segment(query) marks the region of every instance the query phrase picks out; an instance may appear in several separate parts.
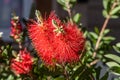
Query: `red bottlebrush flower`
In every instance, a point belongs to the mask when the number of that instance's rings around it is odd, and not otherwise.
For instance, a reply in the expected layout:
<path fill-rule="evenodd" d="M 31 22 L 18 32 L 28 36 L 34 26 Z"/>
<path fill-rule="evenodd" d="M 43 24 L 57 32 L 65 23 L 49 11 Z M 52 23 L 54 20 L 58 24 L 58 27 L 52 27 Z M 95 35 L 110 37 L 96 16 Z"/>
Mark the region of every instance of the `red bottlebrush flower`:
<path fill-rule="evenodd" d="M 51 13 L 51 14 L 48 19 L 45 20 L 41 23 L 43 24 L 36 23 L 38 22 L 33 22 L 33 24 L 28 24 L 28 29 L 29 35 L 36 50 L 37 50 L 38 54 L 45 63 L 45 64 L 50 65 L 54 65 L 56 63 L 62 64 L 64 63 L 68 63 L 77 62 L 79 59 L 79 51 L 82 51 L 84 46 L 85 40 L 82 33 L 78 28 L 77 25 L 69 23 L 65 24 L 61 23 L 61 21 L 56 17 L 54 13 Z"/>
<path fill-rule="evenodd" d="M 16 16 L 12 18 L 11 21 L 11 30 L 10 35 L 15 41 L 19 41 L 21 37 L 22 30 L 22 26 L 19 20 L 19 17 Z"/>
<path fill-rule="evenodd" d="M 17 57 L 15 58 L 17 59 L 12 59 L 11 61 L 11 65 L 10 66 L 13 71 L 17 74 L 25 74 L 29 73 L 32 68 L 33 62 L 31 55 L 30 57 L 30 52 L 29 54 L 26 50 L 22 50 L 20 51 L 19 52 L 19 53 Z"/>
<path fill-rule="evenodd" d="M 80 56 L 79 52 L 82 51 L 85 43 L 85 38 L 84 40 L 83 33 L 78 29 L 77 25 L 69 23 L 67 23 L 68 24 L 64 27 L 63 28 L 63 32 L 64 30 L 63 34 L 62 32 L 60 33 L 56 33 L 54 39 L 54 49 L 56 53 L 56 58 L 58 62 L 58 63 L 62 64 L 60 63 L 68 63 L 77 62 L 79 59 L 79 54 Z"/>
<path fill-rule="evenodd" d="M 53 49 L 50 43 L 52 43 L 52 34 L 50 33 L 54 33 L 50 31 L 52 30 L 49 30 L 48 26 L 45 26 L 48 24 L 45 24 L 41 25 L 36 22 L 33 21 L 33 24 L 29 25 L 27 26 L 29 26 L 28 29 L 29 33 L 29 37 L 30 37 L 34 46 L 38 53 L 38 54 L 42 59 L 45 63 L 46 64 L 53 65 L 52 58 L 53 60 L 53 55 L 52 52 L 53 54 Z"/>

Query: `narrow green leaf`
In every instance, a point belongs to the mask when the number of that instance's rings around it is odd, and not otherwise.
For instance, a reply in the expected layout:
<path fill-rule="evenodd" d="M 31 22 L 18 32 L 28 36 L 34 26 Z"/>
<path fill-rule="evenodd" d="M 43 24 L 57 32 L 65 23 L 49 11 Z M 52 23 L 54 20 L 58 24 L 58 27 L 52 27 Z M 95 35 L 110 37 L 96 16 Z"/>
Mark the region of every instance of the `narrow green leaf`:
<path fill-rule="evenodd" d="M 74 15 L 73 20 L 75 23 L 79 23 L 79 22 L 81 18 L 81 14 L 78 13 Z"/>
<path fill-rule="evenodd" d="M 14 79 L 13 75 L 9 75 L 7 79 L 8 80 L 14 80 Z"/>
<path fill-rule="evenodd" d="M 62 5 L 65 5 L 65 0 L 57 0 L 58 3 Z"/>
<path fill-rule="evenodd" d="M 111 11 L 111 13 L 109 14 L 113 15 L 120 11 L 120 6 L 119 6 L 115 8 Z"/>
<path fill-rule="evenodd" d="M 112 54 L 103 55 L 105 56 L 105 57 L 113 60 L 120 64 L 120 57 L 116 55 Z"/>
<path fill-rule="evenodd" d="M 112 62 L 107 62 L 106 65 L 110 68 L 114 67 L 115 66 L 120 67 L 120 65 L 118 63 L 111 61 Z"/>
<path fill-rule="evenodd" d="M 120 43 L 118 43 L 117 42 L 116 47 L 119 47 L 120 49 Z"/>
<path fill-rule="evenodd" d="M 96 33 L 92 32 L 88 33 L 95 39 L 99 38 L 98 37 L 98 35 Z"/>
<path fill-rule="evenodd" d="M 105 29 L 103 33 L 103 35 L 105 35 L 109 33 L 110 31 L 110 29 Z"/>
<path fill-rule="evenodd" d="M 71 76 L 71 79 L 74 80 L 77 76 L 78 78 L 79 74 L 81 74 L 81 73 L 85 67 L 86 66 L 81 66 L 77 68 L 75 72 L 74 70 L 74 72 Z"/>
<path fill-rule="evenodd" d="M 99 34 L 99 30 L 96 26 L 95 29 L 94 27 L 95 33 Z"/>
<path fill-rule="evenodd" d="M 110 41 L 116 40 L 114 39 L 116 38 L 109 36 L 105 36 L 107 37 L 103 37 L 103 40 Z"/>
<path fill-rule="evenodd" d="M 113 46 L 113 49 L 118 53 L 120 53 L 120 48 L 119 48 L 115 46 Z"/>
<path fill-rule="evenodd" d="M 107 10 L 103 10 L 102 13 L 105 18 L 107 18 L 108 15 Z"/>
<path fill-rule="evenodd" d="M 103 0 L 103 5 L 104 9 L 107 9 L 109 1 L 110 0 Z"/>
<path fill-rule="evenodd" d="M 120 75 L 120 66 L 118 67 L 119 66 L 115 66 L 110 69 L 110 70 L 114 71 L 112 73 L 116 75 Z"/>
<path fill-rule="evenodd" d="M 116 19 L 120 17 L 117 15 L 112 15 L 111 17 L 112 19 Z"/>

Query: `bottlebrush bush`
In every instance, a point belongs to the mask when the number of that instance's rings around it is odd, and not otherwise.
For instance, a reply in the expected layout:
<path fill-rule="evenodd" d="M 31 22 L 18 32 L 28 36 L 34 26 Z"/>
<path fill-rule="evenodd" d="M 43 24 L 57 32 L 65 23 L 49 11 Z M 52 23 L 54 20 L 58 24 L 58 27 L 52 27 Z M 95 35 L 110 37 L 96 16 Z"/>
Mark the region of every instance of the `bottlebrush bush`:
<path fill-rule="evenodd" d="M 120 72 L 120 58 L 118 55 L 112 54 L 113 51 L 117 53 L 120 53 L 120 44 L 119 42 L 115 44 L 110 44 L 116 39 L 113 37 L 107 35 L 110 31 L 110 29 L 106 29 L 108 23 L 111 18 L 119 18 L 120 16 L 120 1 L 118 0 L 103 0 L 103 7 L 104 5 L 103 16 L 106 18 L 100 31 L 96 26 L 94 32 L 91 32 L 79 25 L 79 23 L 81 15 L 78 13 L 74 15 L 72 13 L 71 8 L 75 6 L 76 0 L 57 0 L 57 1 L 63 8 L 63 9 L 67 11 L 69 16 L 66 21 L 63 21 L 58 18 L 60 17 L 56 15 L 55 12 L 51 11 L 50 15 L 46 18 L 42 17 L 39 11 L 37 9 L 35 13 L 36 17 L 35 19 L 23 19 L 21 23 L 19 16 L 14 15 L 11 19 L 11 31 L 10 36 L 18 46 L 17 51 L 11 44 L 2 42 L 2 31 L 0 34 L 1 45 L 0 46 L 0 80 L 107 80 L 110 78 L 110 74 L 117 76 L 115 77 L 117 78 L 113 78 L 110 80 L 119 80 Z M 24 22 L 24 25 L 20 24 Z M 99 63 L 103 63 L 100 66 Z M 103 73 L 102 70 L 106 70 Z M 101 67 L 104 66 L 106 67 Z"/>

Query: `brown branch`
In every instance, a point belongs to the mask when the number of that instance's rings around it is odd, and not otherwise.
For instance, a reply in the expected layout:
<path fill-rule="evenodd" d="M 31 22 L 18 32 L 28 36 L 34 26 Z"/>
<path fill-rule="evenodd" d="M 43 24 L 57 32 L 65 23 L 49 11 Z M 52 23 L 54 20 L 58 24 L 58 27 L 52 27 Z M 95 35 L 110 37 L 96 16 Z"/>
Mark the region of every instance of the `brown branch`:
<path fill-rule="evenodd" d="M 19 48 L 22 49 L 22 43 L 21 42 L 17 43 L 19 44 Z"/>
<path fill-rule="evenodd" d="M 70 22 L 73 24 L 72 16 L 71 12 L 71 8 L 69 2 L 70 1 L 66 1 L 67 12 L 68 12 L 70 18 Z"/>
<path fill-rule="evenodd" d="M 65 76 L 66 80 L 70 80 L 69 77 L 69 75 L 65 67 L 64 62 L 62 66 L 64 71 L 63 75 Z"/>
<path fill-rule="evenodd" d="M 104 22 L 104 23 L 101 30 L 98 38 L 95 46 L 95 51 L 93 53 L 93 58 L 97 57 L 96 56 L 96 51 L 98 50 L 101 39 L 102 39 L 103 33 L 106 28 L 111 16 L 111 12 L 118 4 L 117 0 L 116 2 L 114 2 L 108 15 Z"/>
<path fill-rule="evenodd" d="M 97 41 L 95 46 L 95 50 L 93 54 L 93 58 L 97 57 L 96 56 L 96 52 L 98 48 L 103 35 L 103 33 L 105 29 L 106 28 L 108 23 L 110 19 L 110 17 L 109 15 L 106 19 L 100 32 L 100 34 Z"/>

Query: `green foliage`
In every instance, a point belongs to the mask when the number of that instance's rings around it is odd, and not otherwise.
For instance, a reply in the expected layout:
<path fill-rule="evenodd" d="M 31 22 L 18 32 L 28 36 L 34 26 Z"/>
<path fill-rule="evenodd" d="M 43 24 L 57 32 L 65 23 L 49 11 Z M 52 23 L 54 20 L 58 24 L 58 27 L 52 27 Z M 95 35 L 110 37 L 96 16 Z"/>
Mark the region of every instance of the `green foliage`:
<path fill-rule="evenodd" d="M 120 17 L 120 1 L 118 0 L 103 0 L 103 5 L 104 9 L 103 12 L 103 16 L 107 18 L 108 16 L 112 16 L 109 18 L 111 18 L 115 19 Z"/>
<path fill-rule="evenodd" d="M 117 44 L 113 46 L 114 50 L 118 53 L 120 53 L 120 43 L 117 43 Z"/>
<path fill-rule="evenodd" d="M 113 51 L 117 52 L 115 53 L 120 53 L 120 44 L 119 42 L 116 44 L 115 45 L 111 43 L 116 39 L 114 37 L 109 35 L 110 29 L 106 29 L 104 30 L 102 35 L 101 36 L 100 45 L 99 43 L 98 49 L 95 49 L 96 44 L 99 37 L 100 37 L 100 32 L 101 32 L 96 26 L 94 30 L 95 31 L 88 31 L 86 28 L 83 32 L 84 35 L 86 39 L 85 47 L 83 51 L 80 52 L 80 59 L 78 63 L 71 64 L 67 63 L 69 64 L 60 65 L 56 63 L 56 66 L 54 67 L 49 66 L 45 66 L 44 61 L 43 63 L 39 57 L 38 59 L 38 55 L 36 55 L 35 49 L 29 50 L 33 56 L 34 63 L 31 71 L 30 74 L 20 75 L 15 75 L 12 70 L 11 72 L 10 65 L 11 62 L 10 62 L 12 58 L 16 57 L 18 51 L 15 51 L 12 47 L 12 46 L 8 44 L 6 45 L 2 45 L 0 51 L 0 80 L 34 80 L 32 79 L 39 80 L 67 80 L 68 77 L 68 80 L 107 80 L 109 76 L 109 73 L 111 73 L 115 75 L 120 75 L 120 56 L 116 55 L 117 54 L 112 54 Z M 111 18 L 119 18 L 120 16 L 120 1 L 118 0 L 103 0 L 103 5 L 104 9 L 103 12 L 103 16 L 107 18 L 108 16 Z M 72 8 L 73 8 L 77 0 L 57 0 L 57 2 L 61 5 L 64 10 L 68 11 Z M 81 14 L 79 13 L 74 14 L 76 15 L 71 15 L 72 21 L 78 25 L 81 19 Z M 102 65 L 98 65 L 99 63 L 100 61 L 102 64 L 106 64 L 103 66 L 107 66 L 107 69 L 105 73 L 102 77 L 101 75 L 101 71 L 105 68 L 100 66 Z M 41 15 L 39 11 L 36 11 L 36 18 L 37 16 L 39 20 L 38 21 L 42 20 L 41 17 Z M 28 35 L 26 35 L 24 31 L 21 35 L 22 38 L 26 38 L 24 37 Z M 117 3 L 113 9 L 111 9 L 114 3 Z M 93 53 L 96 52 L 96 57 L 93 57 Z M 120 78 L 117 78 L 113 80 L 120 80 Z M 25 42 L 24 39 L 23 42 Z M 1 38 L 1 34 L 0 36 Z M 28 45 L 27 47 L 29 47 Z"/>
<path fill-rule="evenodd" d="M 77 13 L 73 16 L 73 21 L 77 24 L 80 22 L 81 18 L 81 14 Z"/>
<path fill-rule="evenodd" d="M 57 0 L 57 2 L 61 5 L 63 9 L 67 11 L 68 8 L 71 8 L 75 5 L 76 1 L 77 0 Z"/>

